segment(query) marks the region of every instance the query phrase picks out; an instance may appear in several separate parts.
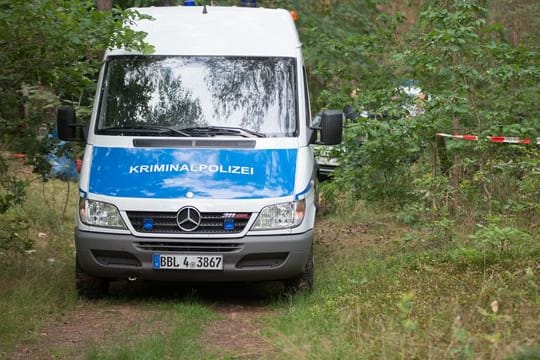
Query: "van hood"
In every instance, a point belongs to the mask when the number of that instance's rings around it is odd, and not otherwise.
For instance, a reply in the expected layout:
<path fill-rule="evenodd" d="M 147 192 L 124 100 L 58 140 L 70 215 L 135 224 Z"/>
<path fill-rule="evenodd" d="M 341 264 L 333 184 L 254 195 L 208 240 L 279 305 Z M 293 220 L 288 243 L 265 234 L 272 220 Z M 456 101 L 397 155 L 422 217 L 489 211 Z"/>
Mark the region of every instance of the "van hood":
<path fill-rule="evenodd" d="M 293 195 L 294 189 L 297 149 L 198 149 L 184 148 L 178 149 L 93 147 L 89 179 L 89 193 L 111 196 L 135 198 L 160 198 L 164 199 L 181 198 L 246 199 L 275 198 Z"/>

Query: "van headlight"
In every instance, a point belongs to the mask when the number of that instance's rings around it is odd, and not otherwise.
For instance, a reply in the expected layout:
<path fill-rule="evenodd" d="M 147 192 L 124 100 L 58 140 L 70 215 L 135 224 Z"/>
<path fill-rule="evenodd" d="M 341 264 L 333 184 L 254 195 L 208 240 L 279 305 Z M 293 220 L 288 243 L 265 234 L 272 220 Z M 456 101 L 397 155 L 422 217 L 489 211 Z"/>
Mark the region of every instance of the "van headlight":
<path fill-rule="evenodd" d="M 305 199 L 296 201 L 272 205 L 263 208 L 259 214 L 251 230 L 259 230 L 282 229 L 296 227 L 302 223 L 305 213 Z"/>
<path fill-rule="evenodd" d="M 122 219 L 118 210 L 114 205 L 104 202 L 93 200 L 85 199 L 81 197 L 79 200 L 79 212 L 80 220 L 85 224 L 95 226 L 126 229 L 126 227 Z"/>

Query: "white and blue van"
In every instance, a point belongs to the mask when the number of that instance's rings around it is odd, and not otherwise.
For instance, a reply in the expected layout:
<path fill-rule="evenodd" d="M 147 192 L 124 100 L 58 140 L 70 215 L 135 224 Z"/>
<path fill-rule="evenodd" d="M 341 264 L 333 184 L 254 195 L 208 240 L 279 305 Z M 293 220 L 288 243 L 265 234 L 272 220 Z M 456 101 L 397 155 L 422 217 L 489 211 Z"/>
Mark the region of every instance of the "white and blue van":
<path fill-rule="evenodd" d="M 341 142 L 342 112 L 325 111 L 319 128 L 311 128 L 309 97 L 299 38 L 290 13 L 284 10 L 263 8 L 178 6 L 136 9 L 152 18 L 139 21 L 131 27 L 148 34 L 145 40 L 156 49 L 150 56 L 125 49 L 112 49 L 105 54 L 90 124 L 85 126 L 76 123 L 74 109 L 62 107 L 57 114 L 60 139 L 86 141 L 79 188 L 80 197 L 75 230 L 77 290 L 81 296 L 100 296 L 107 291 L 109 281 L 115 279 L 203 282 L 283 280 L 290 289 L 311 288 L 313 283 L 313 230 L 316 210 L 315 193 L 316 165 L 310 143 L 335 144 Z"/>

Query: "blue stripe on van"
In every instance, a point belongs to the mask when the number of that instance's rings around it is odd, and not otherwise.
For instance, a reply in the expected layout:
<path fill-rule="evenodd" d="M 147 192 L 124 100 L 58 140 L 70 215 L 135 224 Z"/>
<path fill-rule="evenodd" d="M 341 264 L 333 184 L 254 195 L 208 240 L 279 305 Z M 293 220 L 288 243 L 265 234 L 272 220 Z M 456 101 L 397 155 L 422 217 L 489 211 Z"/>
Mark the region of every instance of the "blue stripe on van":
<path fill-rule="evenodd" d="M 296 149 L 247 150 L 243 149 L 201 149 L 123 148 L 94 147 L 89 179 L 89 192 L 102 195 L 135 198 L 160 198 L 164 199 L 181 198 L 253 199 L 293 195 L 297 153 Z"/>

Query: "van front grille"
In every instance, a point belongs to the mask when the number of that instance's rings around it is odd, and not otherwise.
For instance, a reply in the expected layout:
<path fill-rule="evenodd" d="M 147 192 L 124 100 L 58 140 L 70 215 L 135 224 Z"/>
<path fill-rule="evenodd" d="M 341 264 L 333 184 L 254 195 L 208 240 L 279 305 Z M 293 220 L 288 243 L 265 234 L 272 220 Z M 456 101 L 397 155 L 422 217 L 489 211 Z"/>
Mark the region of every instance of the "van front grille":
<path fill-rule="evenodd" d="M 137 232 L 146 233 L 186 234 L 232 234 L 241 233 L 249 221 L 252 213 L 201 213 L 200 224 L 194 231 L 184 231 L 177 225 L 177 212 L 150 212 L 128 211 L 127 215 L 132 225 Z"/>

